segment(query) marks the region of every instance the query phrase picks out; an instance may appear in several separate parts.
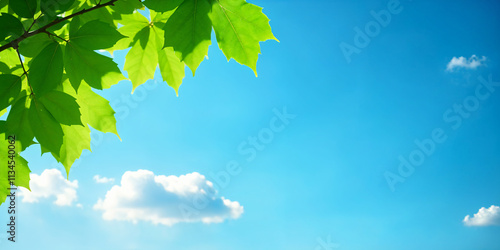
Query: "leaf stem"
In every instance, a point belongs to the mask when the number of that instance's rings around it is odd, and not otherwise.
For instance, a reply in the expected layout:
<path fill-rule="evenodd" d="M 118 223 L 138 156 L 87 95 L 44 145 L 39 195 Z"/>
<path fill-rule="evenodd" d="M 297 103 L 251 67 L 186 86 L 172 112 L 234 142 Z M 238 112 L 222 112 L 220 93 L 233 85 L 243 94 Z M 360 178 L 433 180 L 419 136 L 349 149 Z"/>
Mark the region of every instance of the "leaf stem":
<path fill-rule="evenodd" d="M 16 51 L 20 62 L 24 73 L 24 75 L 26 75 L 27 82 L 29 87 L 30 87 L 31 95 L 34 95 L 35 97 L 35 94 L 31 85 L 29 81 L 28 73 L 27 72 L 24 66 L 24 62 L 22 60 L 21 55 L 19 51 L 19 47 L 17 45 L 15 48 Z"/>
<path fill-rule="evenodd" d="M 47 31 L 42 32 L 47 34 L 47 35 L 55 37 L 60 39 L 66 42 L 67 44 L 69 41 L 55 34 L 48 31 Z"/>
<path fill-rule="evenodd" d="M 80 11 L 68 16 L 61 19 L 56 20 L 46 25 L 41 28 L 31 32 L 27 31 L 22 35 L 16 39 L 0 47 L 0 52 L 1 52 L 9 48 L 17 48 L 19 43 L 25 39 L 38 34 L 41 33 L 45 33 L 49 28 L 62 22 L 70 19 L 76 16 L 78 16 L 94 10 L 113 5 L 117 0 L 111 0 L 111 1 L 101 4 L 97 4 L 97 5 L 93 7 L 88 9 L 84 9 Z"/>
<path fill-rule="evenodd" d="M 33 22 L 29 28 L 28 28 L 26 32 L 29 32 L 36 22 L 43 14 L 42 13 L 36 18 L 35 18 Z"/>

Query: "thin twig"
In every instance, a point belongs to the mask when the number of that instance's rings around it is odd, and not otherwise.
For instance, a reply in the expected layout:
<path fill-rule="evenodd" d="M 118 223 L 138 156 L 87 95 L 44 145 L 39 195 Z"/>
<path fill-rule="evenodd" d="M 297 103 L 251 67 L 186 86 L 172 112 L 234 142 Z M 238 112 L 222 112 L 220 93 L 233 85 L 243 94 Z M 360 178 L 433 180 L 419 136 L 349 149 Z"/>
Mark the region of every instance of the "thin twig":
<path fill-rule="evenodd" d="M 55 37 L 60 39 L 66 42 L 66 43 L 70 42 L 68 40 L 63 38 L 59 36 L 54 33 L 52 33 L 48 31 L 44 31 L 44 33 L 48 34 L 47 35 Z"/>
<path fill-rule="evenodd" d="M 41 13 L 38 17 L 34 19 L 33 23 L 31 25 L 27 30 L 27 32 L 29 32 L 36 22 L 43 14 Z"/>
<path fill-rule="evenodd" d="M 35 94 L 31 85 L 29 81 L 29 79 L 28 74 L 24 66 L 24 62 L 22 60 L 21 55 L 19 51 L 19 47 L 17 46 L 15 49 L 18 55 L 19 60 L 21 64 L 24 74 L 25 75 L 26 75 L 28 85 L 30 88 L 32 96 L 33 95 L 35 95 Z"/>

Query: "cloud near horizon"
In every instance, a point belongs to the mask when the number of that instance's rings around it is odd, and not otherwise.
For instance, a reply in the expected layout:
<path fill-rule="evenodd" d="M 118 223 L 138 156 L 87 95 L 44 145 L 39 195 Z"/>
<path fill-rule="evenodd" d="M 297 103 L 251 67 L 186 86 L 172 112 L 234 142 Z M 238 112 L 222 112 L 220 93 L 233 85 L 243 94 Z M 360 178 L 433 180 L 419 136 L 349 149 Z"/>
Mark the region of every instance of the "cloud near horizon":
<path fill-rule="evenodd" d="M 487 58 L 484 55 L 480 58 L 475 55 L 473 55 L 468 59 L 462 56 L 460 57 L 453 57 L 449 63 L 447 64 L 447 68 L 446 70 L 450 72 L 455 71 L 453 70 L 461 68 L 468 69 L 475 69 L 480 66 L 483 66 Z"/>
<path fill-rule="evenodd" d="M 114 182 L 114 178 L 101 177 L 100 175 L 95 175 L 93 178 L 96 183 L 110 183 Z"/>
<path fill-rule="evenodd" d="M 130 221 L 135 224 L 140 221 L 147 221 L 152 223 L 170 226 L 182 222 L 220 223 L 227 219 L 238 219 L 243 212 L 243 207 L 237 202 L 216 196 L 217 192 L 210 181 L 206 180 L 205 176 L 196 172 L 179 176 L 172 176 L 156 175 L 148 170 L 139 170 L 137 171 L 128 171 L 123 174 L 120 185 L 114 185 L 107 193 L 104 199 L 99 199 L 93 209 L 103 211 L 102 216 L 104 220 Z"/>
<path fill-rule="evenodd" d="M 481 207 L 478 212 L 471 217 L 468 215 L 464 218 L 463 223 L 467 226 L 487 226 L 500 225 L 500 207 L 498 206 L 493 205 L 489 208 Z"/>
<path fill-rule="evenodd" d="M 78 180 L 68 181 L 58 169 L 45 169 L 41 175 L 34 174 L 30 174 L 30 191 L 24 188 L 21 188 L 20 196 L 23 198 L 21 202 L 32 203 L 36 203 L 43 199 L 55 198 L 54 204 L 61 206 L 71 206 L 77 199 Z"/>

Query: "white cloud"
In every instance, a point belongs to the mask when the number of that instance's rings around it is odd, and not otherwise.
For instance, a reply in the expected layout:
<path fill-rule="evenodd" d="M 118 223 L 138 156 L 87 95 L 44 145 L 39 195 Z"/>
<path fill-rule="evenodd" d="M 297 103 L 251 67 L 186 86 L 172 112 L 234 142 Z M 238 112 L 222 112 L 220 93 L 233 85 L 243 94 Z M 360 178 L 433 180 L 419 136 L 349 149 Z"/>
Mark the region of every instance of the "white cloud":
<path fill-rule="evenodd" d="M 96 175 L 92 178 L 94 179 L 96 183 L 109 183 L 114 182 L 114 178 L 100 177 L 102 176 Z"/>
<path fill-rule="evenodd" d="M 40 200 L 54 197 L 55 199 L 54 204 L 61 206 L 71 206 L 77 199 L 77 194 L 76 190 L 78 187 L 78 181 L 76 180 L 72 181 L 72 182 L 63 177 L 62 173 L 56 169 L 45 169 L 41 175 L 34 174 L 30 174 L 30 185 L 31 193 L 29 190 L 22 188 L 20 196 L 24 197 L 21 201 L 29 203 L 36 203 Z"/>
<path fill-rule="evenodd" d="M 155 176 L 153 172 L 146 170 L 137 171 L 128 171 L 123 174 L 120 185 L 113 186 L 107 193 L 104 199 L 99 199 L 95 205 L 94 209 L 103 211 L 103 219 L 110 220 L 130 221 L 136 223 L 141 220 L 169 226 L 181 222 L 221 223 L 226 219 L 238 219 L 243 212 L 243 207 L 238 202 L 234 202 L 222 197 L 218 198 L 212 183 L 202 175 L 196 172 L 179 176 L 167 176 L 161 175 Z"/>
<path fill-rule="evenodd" d="M 447 71 L 452 71 L 455 69 L 460 68 L 471 69 L 475 69 L 480 66 L 485 65 L 483 64 L 486 60 L 486 58 L 487 57 L 483 56 L 480 58 L 475 55 L 472 55 L 468 60 L 464 57 L 453 57 L 447 66 Z"/>
<path fill-rule="evenodd" d="M 485 226 L 500 225 L 500 207 L 492 205 L 490 208 L 481 207 L 478 212 L 471 217 L 468 215 L 464 218 L 463 223 L 467 226 Z"/>

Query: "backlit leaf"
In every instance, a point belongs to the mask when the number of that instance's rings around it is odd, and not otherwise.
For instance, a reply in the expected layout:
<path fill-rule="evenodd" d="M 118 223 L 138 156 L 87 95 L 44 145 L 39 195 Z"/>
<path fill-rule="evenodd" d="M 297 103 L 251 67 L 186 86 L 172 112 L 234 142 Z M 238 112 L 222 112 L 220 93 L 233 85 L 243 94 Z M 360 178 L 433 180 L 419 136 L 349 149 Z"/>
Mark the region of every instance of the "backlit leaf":
<path fill-rule="evenodd" d="M 183 79 L 185 75 L 185 67 L 184 63 L 180 61 L 178 57 L 175 54 L 172 48 L 165 48 L 158 53 L 160 69 L 161 74 L 164 81 L 176 91 L 178 97 L 178 91 Z"/>
<path fill-rule="evenodd" d="M 213 0 L 212 12 L 209 14 L 214 28 L 219 46 L 222 50 L 228 59 L 233 58 L 238 62 L 247 66 L 254 70 L 256 75 L 256 66 L 260 49 L 259 42 L 271 39 L 277 40 L 272 33 L 267 16 L 262 13 L 262 8 L 248 3 L 244 0 Z"/>
<path fill-rule="evenodd" d="M 109 132 L 113 133 L 118 135 L 116 128 L 116 120 L 114 116 L 115 112 L 111 107 L 108 101 L 99 95 L 94 92 L 89 86 L 85 84 L 81 84 L 79 90 L 78 89 L 77 101 L 82 108 L 82 120 L 94 128 L 104 133 Z"/>
<path fill-rule="evenodd" d="M 144 83 L 148 80 L 153 78 L 158 62 L 158 47 L 155 28 L 149 26 L 144 28 L 134 37 L 135 43 L 127 54 L 124 68 L 128 73 L 129 78 L 133 85 L 133 89 Z"/>
<path fill-rule="evenodd" d="M 183 2 L 169 18 L 164 28 L 165 34 L 165 43 L 164 47 L 172 47 L 176 53 L 176 54 L 192 71 L 194 75 L 197 68 L 204 59 L 208 52 L 208 48 L 211 43 L 211 39 L 212 25 L 209 16 L 208 16 L 211 10 L 211 6 L 208 0 L 184 0 Z"/>
<path fill-rule="evenodd" d="M 4 138 L 6 137 L 5 133 L 0 132 L 0 149 L 2 153 L 0 155 L 0 204 L 2 204 L 10 193 L 11 184 L 18 187 L 24 187 L 30 189 L 29 185 L 30 177 L 30 170 L 28 167 L 28 162 L 22 157 L 18 154 L 21 152 L 21 147 L 17 140 L 9 140 Z M 11 145 L 15 145 L 13 151 L 14 159 L 9 158 L 8 150 Z M 14 167 L 15 173 L 10 173 L 8 172 L 12 170 L 8 167 L 12 165 L 16 166 Z M 14 164 L 7 164 L 12 161 L 15 162 Z M 9 174 L 13 175 L 9 178 Z"/>

